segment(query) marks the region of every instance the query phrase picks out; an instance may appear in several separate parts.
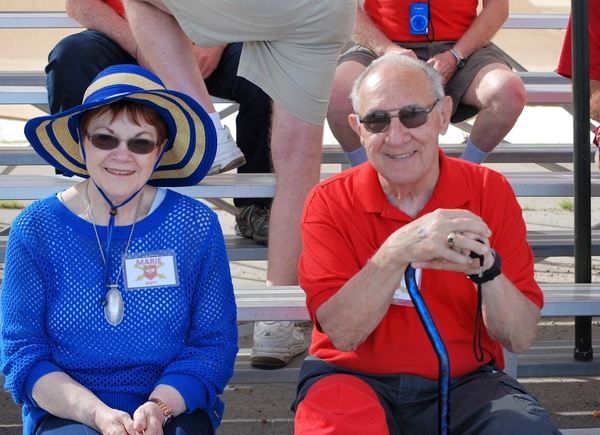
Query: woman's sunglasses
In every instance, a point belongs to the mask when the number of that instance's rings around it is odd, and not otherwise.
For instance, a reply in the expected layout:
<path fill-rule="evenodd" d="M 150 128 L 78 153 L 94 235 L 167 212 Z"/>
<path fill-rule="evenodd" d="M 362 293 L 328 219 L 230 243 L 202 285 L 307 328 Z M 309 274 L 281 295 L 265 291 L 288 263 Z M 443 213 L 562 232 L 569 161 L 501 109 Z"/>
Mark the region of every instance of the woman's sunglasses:
<path fill-rule="evenodd" d="M 392 118 L 397 117 L 404 127 L 409 128 L 416 128 L 421 126 L 427 122 L 428 115 L 440 100 L 439 99 L 434 102 L 432 106 L 428 109 L 418 106 L 411 105 L 398 109 L 398 113 L 394 115 L 389 114 L 395 110 L 390 111 L 378 110 L 365 116 L 364 118 L 359 118 L 359 122 L 363 124 L 366 130 L 372 133 L 379 133 L 387 130 L 391 122 Z"/>
<path fill-rule="evenodd" d="M 104 133 L 89 134 L 86 130 L 85 135 L 92 144 L 95 147 L 102 150 L 112 150 L 117 148 L 121 142 L 120 138 Z M 158 146 L 159 142 L 154 142 L 148 139 L 138 138 L 134 138 L 126 140 L 128 148 L 132 153 L 139 154 L 146 154 L 150 153 Z"/>

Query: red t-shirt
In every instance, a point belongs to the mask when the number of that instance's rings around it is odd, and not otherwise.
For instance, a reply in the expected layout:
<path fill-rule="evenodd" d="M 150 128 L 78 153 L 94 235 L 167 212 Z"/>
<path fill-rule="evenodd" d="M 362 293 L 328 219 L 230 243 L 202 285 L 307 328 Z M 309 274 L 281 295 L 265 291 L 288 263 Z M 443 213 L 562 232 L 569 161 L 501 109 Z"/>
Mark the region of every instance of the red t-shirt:
<path fill-rule="evenodd" d="M 365 265 L 386 239 L 396 230 L 414 220 L 388 202 L 382 190 L 374 168 L 367 163 L 336 175 L 319 184 L 307 197 L 301 225 L 303 249 L 299 264 L 299 281 L 307 296 L 307 307 L 314 323 L 317 308 L 334 294 Z M 501 256 L 503 273 L 523 294 L 541 308 L 544 296 L 534 278 L 534 257 L 526 239 L 526 229 L 521 209 L 507 180 L 500 174 L 487 168 L 447 157 L 440 151 L 441 175 L 431 198 L 417 218 L 440 208 L 469 210 L 482 217 L 492 231 L 491 245 Z M 432 379 L 438 378 L 438 361 L 415 308 L 391 304 L 389 310 L 375 330 L 354 352 L 341 352 L 334 347 L 327 335 L 314 328 L 310 353 L 326 361 L 355 370 L 378 374 L 409 373 Z M 500 367 L 505 367 L 501 345 L 490 338 L 484 327 L 482 335 L 484 362 L 477 362 L 473 349 L 474 326 L 477 302 L 476 287 L 464 273 L 430 270 L 422 270 L 420 291 L 448 350 L 452 377 L 464 375 L 494 359 Z"/>
<path fill-rule="evenodd" d="M 125 11 L 122 2 L 122 0 L 103 0 L 103 2 L 107 4 L 112 8 L 120 15 L 125 18 Z"/>
<path fill-rule="evenodd" d="M 410 35 L 409 13 L 410 3 L 423 3 L 427 5 L 427 1 L 385 0 L 364 0 L 364 9 L 382 32 L 391 40 L 401 42 L 428 42 L 427 36 L 436 41 L 454 41 L 459 39 L 471 25 L 477 15 L 478 0 L 455 0 L 451 1 L 441 0 L 429 0 L 429 6 L 430 18 L 429 35 Z"/>

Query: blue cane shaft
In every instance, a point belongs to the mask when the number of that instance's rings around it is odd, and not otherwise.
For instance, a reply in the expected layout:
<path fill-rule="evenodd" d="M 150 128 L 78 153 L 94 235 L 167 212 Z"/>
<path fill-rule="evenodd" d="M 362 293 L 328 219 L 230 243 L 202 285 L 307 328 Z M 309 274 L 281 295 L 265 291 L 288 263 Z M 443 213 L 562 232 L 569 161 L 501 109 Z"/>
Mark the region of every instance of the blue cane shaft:
<path fill-rule="evenodd" d="M 439 391 L 438 414 L 438 427 L 440 435 L 447 435 L 449 432 L 450 418 L 449 394 L 450 386 L 450 368 L 448 354 L 440 335 L 426 306 L 415 280 L 415 270 L 409 265 L 405 272 L 405 279 L 410 297 L 429 338 L 434 348 L 439 364 Z"/>

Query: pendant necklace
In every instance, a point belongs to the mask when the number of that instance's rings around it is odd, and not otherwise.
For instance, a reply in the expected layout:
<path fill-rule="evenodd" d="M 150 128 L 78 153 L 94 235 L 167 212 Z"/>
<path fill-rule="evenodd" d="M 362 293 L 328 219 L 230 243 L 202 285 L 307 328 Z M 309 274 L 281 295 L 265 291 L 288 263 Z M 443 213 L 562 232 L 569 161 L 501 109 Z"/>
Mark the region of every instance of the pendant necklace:
<path fill-rule="evenodd" d="M 121 275 L 124 261 L 121 261 L 117 276 L 113 284 L 110 284 L 108 279 L 110 266 L 107 260 L 110 260 L 110 249 L 112 238 L 112 231 L 114 227 L 114 217 L 116 214 L 116 208 L 112 206 L 109 221 L 107 247 L 107 252 L 105 256 L 95 222 L 92 208 L 88 193 L 89 181 L 86 185 L 85 193 L 88 215 L 92 223 L 105 269 L 105 284 L 108 291 L 105 298 L 102 303 L 105 318 L 110 325 L 117 326 L 123 320 L 124 314 L 124 303 L 122 295 L 118 287 L 118 282 Z M 143 198 L 143 193 L 142 191 L 136 212 L 124 253 L 125 255 L 129 248 L 136 223 L 140 215 Z"/>

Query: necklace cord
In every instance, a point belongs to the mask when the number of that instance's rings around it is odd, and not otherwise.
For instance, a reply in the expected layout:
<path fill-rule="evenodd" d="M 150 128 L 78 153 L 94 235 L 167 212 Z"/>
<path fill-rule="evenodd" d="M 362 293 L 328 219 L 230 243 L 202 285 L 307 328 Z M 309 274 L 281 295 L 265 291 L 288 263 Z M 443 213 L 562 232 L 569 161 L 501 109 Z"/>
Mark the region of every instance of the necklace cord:
<path fill-rule="evenodd" d="M 110 258 L 110 254 L 112 247 L 113 232 L 115 225 L 115 214 L 110 213 L 107 231 L 106 256 L 104 252 L 95 221 L 93 211 L 89 197 L 88 189 L 89 185 L 89 180 L 85 189 L 85 198 L 87 205 L 87 211 L 93 226 L 96 238 L 104 265 L 104 279 L 105 287 L 109 288 L 118 286 L 118 282 L 122 272 L 123 264 L 122 260 L 120 266 L 114 285 L 109 284 Z M 144 192 L 142 190 L 136 212 L 127 243 L 125 248 L 124 255 L 128 252 L 136 224 L 140 214 L 142 205 Z M 129 200 L 118 206 L 119 207 L 123 206 L 133 198 L 132 196 Z M 101 305 L 106 305 L 106 295 Z"/>

